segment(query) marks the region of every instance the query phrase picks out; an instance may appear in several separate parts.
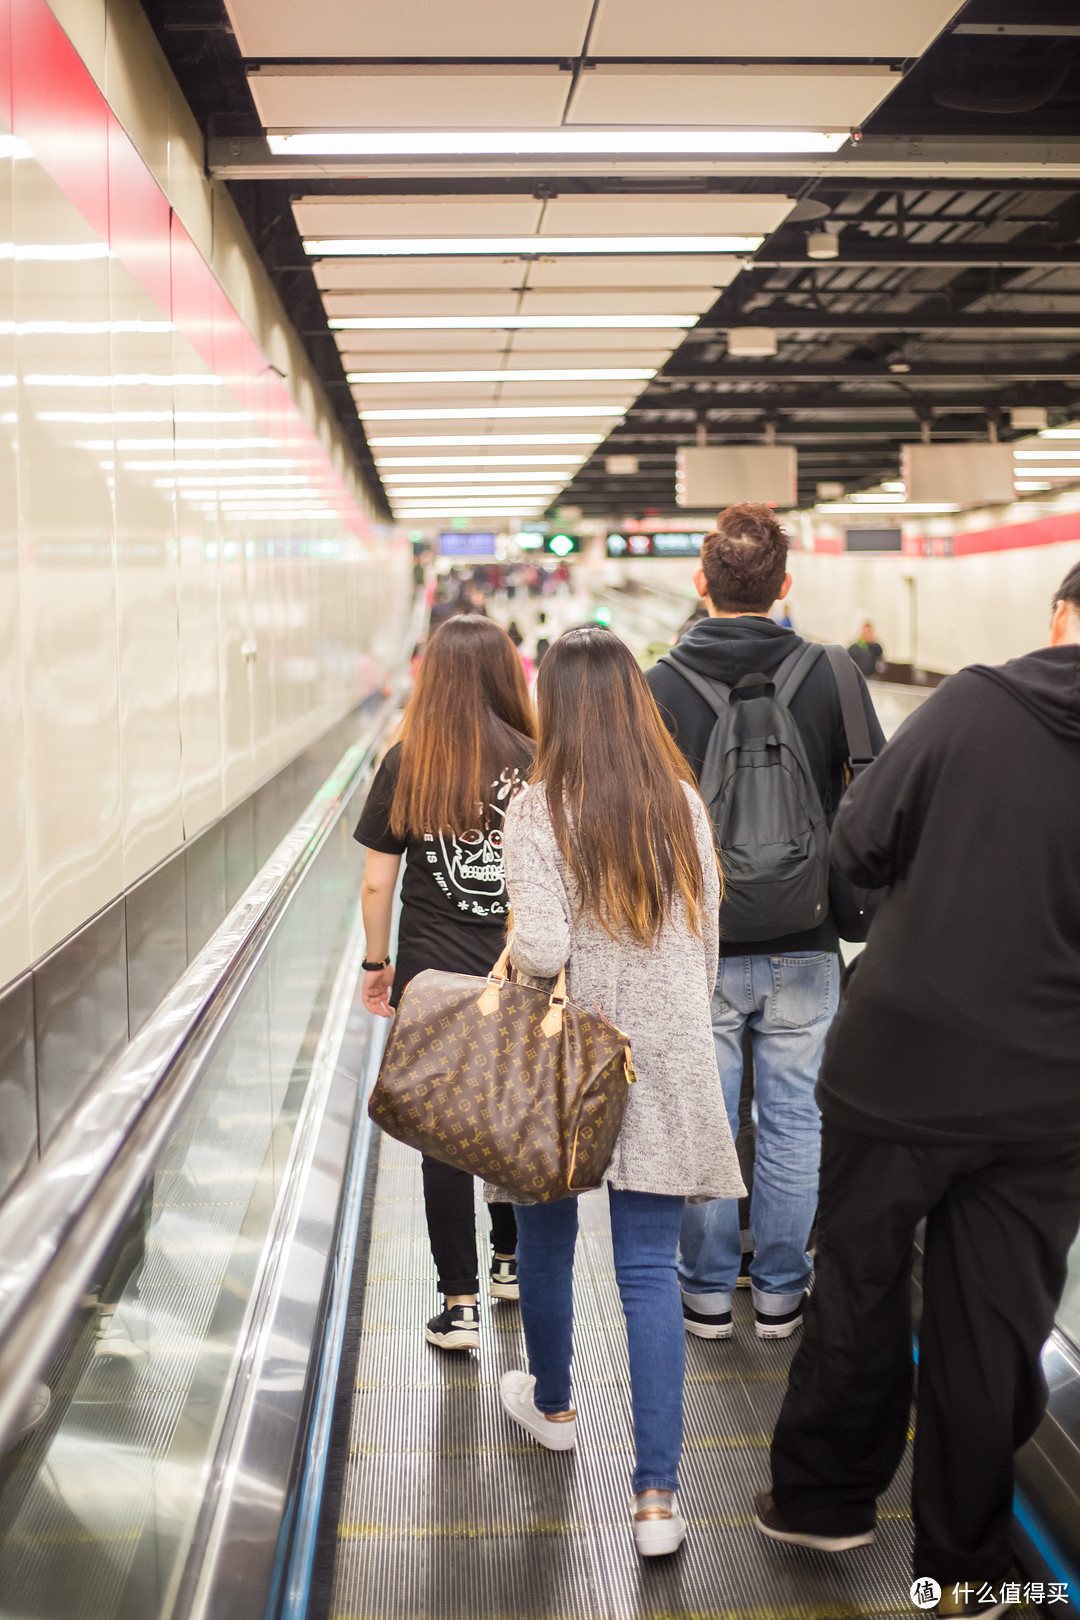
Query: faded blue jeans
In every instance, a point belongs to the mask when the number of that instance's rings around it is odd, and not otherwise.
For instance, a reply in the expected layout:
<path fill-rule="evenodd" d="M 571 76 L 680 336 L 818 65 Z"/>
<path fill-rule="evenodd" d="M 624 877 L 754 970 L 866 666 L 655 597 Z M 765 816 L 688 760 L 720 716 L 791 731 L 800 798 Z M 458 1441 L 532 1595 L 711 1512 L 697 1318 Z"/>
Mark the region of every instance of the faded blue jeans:
<path fill-rule="evenodd" d="M 652 1489 L 676 1491 L 681 1451 L 685 1337 L 675 1265 L 678 1237 L 684 1202 L 683 1198 L 618 1190 L 608 1186 L 615 1272 L 627 1326 L 636 1462 L 632 1487 L 635 1494 Z M 553 1203 L 517 1207 L 517 1258 L 521 1311 L 530 1368 L 536 1379 L 534 1398 L 540 1412 L 564 1412 L 571 1404 L 572 1310 L 573 1263 L 578 1226 L 577 1198 L 566 1198 Z"/>
<path fill-rule="evenodd" d="M 840 963 L 837 954 L 824 952 L 722 958 L 712 1004 L 713 1032 L 729 1122 L 736 1134 L 743 1065 L 742 1037 L 748 1024 L 753 1038 L 756 1151 L 750 1219 L 755 1251 L 751 1269 L 754 1307 L 764 1314 L 785 1315 L 797 1307 L 809 1279 L 812 1264 L 806 1249 L 816 1210 L 820 1153 L 820 1117 L 814 1095 L 825 1039 L 838 1002 Z M 705 1315 L 730 1311 L 742 1257 L 737 1200 L 718 1200 L 686 1207 L 680 1238 L 679 1279 L 686 1304 Z"/>

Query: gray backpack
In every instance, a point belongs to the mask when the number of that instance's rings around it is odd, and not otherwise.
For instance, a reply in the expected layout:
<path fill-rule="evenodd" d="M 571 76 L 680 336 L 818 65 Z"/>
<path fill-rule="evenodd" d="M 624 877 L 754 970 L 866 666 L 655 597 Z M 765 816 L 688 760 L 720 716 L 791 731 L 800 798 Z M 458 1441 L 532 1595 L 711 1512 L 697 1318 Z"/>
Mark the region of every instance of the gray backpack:
<path fill-rule="evenodd" d="M 703 676 L 683 663 L 677 646 L 662 659 L 710 705 L 717 717 L 708 744 L 699 783 L 720 853 L 725 885 L 719 920 L 724 937 L 735 941 L 762 940 L 809 930 L 824 921 L 829 909 L 829 835 L 820 795 L 811 773 L 801 735 L 789 712 L 789 704 L 825 647 L 802 642 L 771 677 L 761 673 L 748 674 L 731 687 Z"/>

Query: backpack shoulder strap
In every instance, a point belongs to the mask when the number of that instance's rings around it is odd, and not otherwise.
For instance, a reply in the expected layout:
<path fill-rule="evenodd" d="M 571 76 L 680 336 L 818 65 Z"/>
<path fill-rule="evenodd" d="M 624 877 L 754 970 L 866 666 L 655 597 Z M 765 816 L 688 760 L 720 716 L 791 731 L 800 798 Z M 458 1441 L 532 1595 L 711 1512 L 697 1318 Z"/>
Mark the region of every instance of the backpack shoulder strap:
<path fill-rule="evenodd" d="M 710 707 L 719 718 L 726 713 L 730 704 L 731 688 L 721 682 L 711 680 L 686 666 L 674 654 L 674 649 L 673 653 L 663 655 L 657 662 L 673 669 Z"/>
<path fill-rule="evenodd" d="M 810 672 L 825 650 L 821 644 L 804 641 L 785 659 L 772 678 L 777 699 L 787 708 Z"/>
<path fill-rule="evenodd" d="M 873 760 L 875 756 L 864 706 L 861 685 L 856 667 L 846 650 L 838 645 L 826 645 L 823 650 L 832 669 L 840 701 L 852 776 L 858 776 Z"/>

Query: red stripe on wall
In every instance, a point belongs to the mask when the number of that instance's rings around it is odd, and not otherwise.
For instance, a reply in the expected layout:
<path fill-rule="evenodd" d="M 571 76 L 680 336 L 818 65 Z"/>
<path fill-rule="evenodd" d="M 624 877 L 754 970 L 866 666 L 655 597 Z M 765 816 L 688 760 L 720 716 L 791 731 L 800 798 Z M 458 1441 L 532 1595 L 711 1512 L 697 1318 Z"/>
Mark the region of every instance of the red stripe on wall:
<path fill-rule="evenodd" d="M 307 468 L 334 504 L 340 521 L 362 540 L 370 537 L 370 526 L 334 466 L 329 452 L 311 428 L 169 204 L 158 183 L 115 116 L 45 0 L 0 0 L 0 115 L 43 168 L 203 360 L 280 444 L 283 454 L 313 450 L 322 466 Z"/>
<path fill-rule="evenodd" d="M 953 547 L 954 555 L 959 556 L 1064 543 L 1080 539 L 1080 511 L 1023 523 L 958 533 L 954 536 Z"/>

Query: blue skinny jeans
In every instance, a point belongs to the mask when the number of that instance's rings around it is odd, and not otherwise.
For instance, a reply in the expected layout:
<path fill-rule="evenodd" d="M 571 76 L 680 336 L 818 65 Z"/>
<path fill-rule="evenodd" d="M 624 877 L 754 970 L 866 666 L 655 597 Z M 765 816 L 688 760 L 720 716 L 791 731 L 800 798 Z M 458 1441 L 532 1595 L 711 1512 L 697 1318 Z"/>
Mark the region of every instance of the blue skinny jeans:
<path fill-rule="evenodd" d="M 627 1325 L 636 1461 L 632 1487 L 635 1494 L 652 1489 L 676 1491 L 681 1450 L 685 1336 L 675 1258 L 684 1206 L 684 1198 L 618 1190 L 608 1187 L 616 1279 Z M 578 1228 L 577 1198 L 566 1198 L 559 1202 L 517 1207 L 520 1304 L 530 1368 L 536 1379 L 535 1403 L 545 1414 L 567 1410 L 571 1404 L 574 1253 Z"/>

